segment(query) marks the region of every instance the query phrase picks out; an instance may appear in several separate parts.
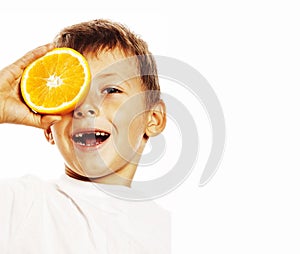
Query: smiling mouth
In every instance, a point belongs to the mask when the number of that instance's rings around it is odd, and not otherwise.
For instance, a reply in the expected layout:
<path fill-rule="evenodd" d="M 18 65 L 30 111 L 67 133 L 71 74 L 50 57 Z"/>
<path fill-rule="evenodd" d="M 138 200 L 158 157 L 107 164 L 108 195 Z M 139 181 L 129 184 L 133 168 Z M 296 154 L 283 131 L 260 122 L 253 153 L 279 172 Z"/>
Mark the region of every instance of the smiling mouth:
<path fill-rule="evenodd" d="M 110 133 L 100 130 L 96 130 L 92 131 L 86 131 L 76 132 L 76 133 L 72 135 L 72 139 L 75 144 L 81 147 L 96 147 L 100 145 L 106 141 L 110 136 Z"/>

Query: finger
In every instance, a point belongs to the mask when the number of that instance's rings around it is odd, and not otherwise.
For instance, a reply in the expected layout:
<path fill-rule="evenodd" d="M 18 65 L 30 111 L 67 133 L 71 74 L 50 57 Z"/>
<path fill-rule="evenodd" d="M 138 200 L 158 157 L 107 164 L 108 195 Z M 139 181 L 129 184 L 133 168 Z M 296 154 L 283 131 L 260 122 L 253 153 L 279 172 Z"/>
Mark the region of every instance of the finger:
<path fill-rule="evenodd" d="M 6 75 L 8 82 L 12 82 L 17 79 L 22 75 L 24 69 L 31 63 L 35 60 L 41 57 L 54 48 L 54 44 L 47 44 L 42 46 L 41 46 L 30 51 L 23 56 L 12 64 L 6 67 L 3 71 L 8 75 Z"/>
<path fill-rule="evenodd" d="M 58 115 L 46 115 L 41 117 L 41 123 L 39 127 L 45 129 L 49 128 L 49 127 L 58 122 L 62 119 L 62 116 Z"/>
<path fill-rule="evenodd" d="M 38 114 L 31 114 L 30 117 L 28 117 L 22 120 L 22 124 L 25 125 L 31 126 L 43 129 L 47 129 L 48 128 L 52 125 L 58 122 L 62 119 L 62 116 L 58 115 L 43 115 L 45 116 Z"/>

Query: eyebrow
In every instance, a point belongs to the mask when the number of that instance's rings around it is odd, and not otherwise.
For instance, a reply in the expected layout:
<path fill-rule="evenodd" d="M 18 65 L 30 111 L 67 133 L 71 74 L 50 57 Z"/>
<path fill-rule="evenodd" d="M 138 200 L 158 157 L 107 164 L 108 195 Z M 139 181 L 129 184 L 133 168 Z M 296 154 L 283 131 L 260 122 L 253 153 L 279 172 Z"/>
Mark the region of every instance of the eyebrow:
<path fill-rule="evenodd" d="M 96 73 L 95 77 L 92 78 L 92 80 L 94 80 L 102 83 L 102 82 L 104 83 L 109 81 L 110 82 L 122 83 L 124 82 L 120 76 L 116 73 L 101 73 L 101 72 L 97 74 Z"/>
<path fill-rule="evenodd" d="M 116 80 L 112 80 L 118 84 L 123 84 L 129 86 L 130 86 L 130 82 L 127 81 L 132 78 L 134 77 L 127 77 L 126 79 L 121 76 L 117 73 L 103 73 L 99 72 L 101 73 L 96 74 L 94 78 L 91 79 L 97 81 L 99 80 L 105 83 L 107 78 L 108 79 L 112 77 Z"/>
<path fill-rule="evenodd" d="M 93 79 L 95 79 L 102 78 L 100 79 L 104 78 L 116 76 L 118 77 L 120 76 L 116 73 L 103 73 L 99 72 L 101 73 L 97 73 Z"/>

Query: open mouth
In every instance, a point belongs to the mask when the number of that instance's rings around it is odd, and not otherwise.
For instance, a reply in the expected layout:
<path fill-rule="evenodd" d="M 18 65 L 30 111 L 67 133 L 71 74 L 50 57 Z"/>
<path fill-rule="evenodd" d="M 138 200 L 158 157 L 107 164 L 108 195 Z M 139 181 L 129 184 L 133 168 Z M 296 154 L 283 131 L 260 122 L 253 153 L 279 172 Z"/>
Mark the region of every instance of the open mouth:
<path fill-rule="evenodd" d="M 110 133 L 100 130 L 96 130 L 92 131 L 83 131 L 77 132 L 72 135 L 72 139 L 75 144 L 80 146 L 81 147 L 93 147 L 98 146 L 105 142 L 110 136 Z"/>

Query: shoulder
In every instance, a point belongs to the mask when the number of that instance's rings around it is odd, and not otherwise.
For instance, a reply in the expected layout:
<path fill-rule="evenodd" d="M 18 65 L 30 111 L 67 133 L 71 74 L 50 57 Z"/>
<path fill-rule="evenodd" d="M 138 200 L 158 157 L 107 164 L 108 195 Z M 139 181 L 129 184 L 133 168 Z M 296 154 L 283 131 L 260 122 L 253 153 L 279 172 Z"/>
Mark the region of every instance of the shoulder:
<path fill-rule="evenodd" d="M 18 207 L 21 211 L 23 206 L 23 208 L 29 207 L 42 195 L 44 186 L 45 185 L 45 181 L 35 176 L 31 175 L 26 175 L 24 176 L 15 178 L 3 179 L 0 180 L 0 205 L 3 207 L 8 207 L 12 206 L 16 208 L 15 211 Z"/>
<path fill-rule="evenodd" d="M 32 190 L 41 186 L 43 181 L 39 178 L 35 176 L 31 175 L 23 175 L 25 176 L 15 178 L 1 179 L 0 180 L 0 189 L 3 191 L 11 191 L 15 192 L 20 191 L 28 191 Z"/>
<path fill-rule="evenodd" d="M 24 176 L 13 178 L 4 179 L 0 179 L 0 203 L 1 205 L 10 203 L 14 205 L 19 204 L 20 206 L 25 205 L 29 205 L 38 200 L 42 199 L 47 192 L 46 190 L 54 187 L 55 185 L 51 181 L 47 181 L 36 176 L 32 175 L 24 175 Z"/>

